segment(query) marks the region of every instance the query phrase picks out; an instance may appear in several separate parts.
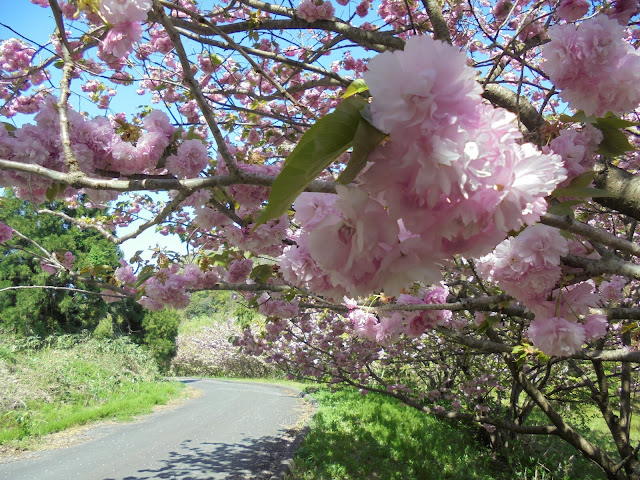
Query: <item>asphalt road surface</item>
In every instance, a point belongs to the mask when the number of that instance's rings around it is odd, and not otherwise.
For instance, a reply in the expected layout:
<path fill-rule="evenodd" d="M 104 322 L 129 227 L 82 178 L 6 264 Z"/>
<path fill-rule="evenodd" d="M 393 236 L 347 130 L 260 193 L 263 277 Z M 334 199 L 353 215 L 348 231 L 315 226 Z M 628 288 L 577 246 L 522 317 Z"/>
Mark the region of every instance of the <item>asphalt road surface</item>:
<path fill-rule="evenodd" d="M 306 402 L 294 391 L 273 385 L 229 382 L 206 379 L 182 380 L 202 392 L 200 397 L 190 399 L 177 408 L 153 413 L 133 423 L 103 425 L 89 431 L 89 439 L 71 447 L 35 452 L 22 459 L 0 465 L 0 480 L 132 480 L 155 479 L 268 479 L 279 464 L 291 440 L 291 430 L 305 413 Z"/>

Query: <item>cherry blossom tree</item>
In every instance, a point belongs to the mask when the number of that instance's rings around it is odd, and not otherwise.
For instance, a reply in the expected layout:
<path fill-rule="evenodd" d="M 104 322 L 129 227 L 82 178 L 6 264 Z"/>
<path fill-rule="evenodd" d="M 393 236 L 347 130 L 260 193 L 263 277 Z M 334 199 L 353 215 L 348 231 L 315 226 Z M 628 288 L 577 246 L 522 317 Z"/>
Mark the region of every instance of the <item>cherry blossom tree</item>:
<path fill-rule="evenodd" d="M 186 308 L 194 290 L 236 290 L 268 319 L 261 329 L 247 330 L 236 342 L 248 352 L 263 354 L 293 374 L 387 393 L 424 412 L 485 426 L 497 447 L 507 445 L 514 434 L 557 435 L 604 471 L 609 479 L 640 478 L 639 445 L 630 433 L 640 354 L 636 348 L 639 329 L 637 223 L 640 218 L 638 177 L 640 63 L 637 1 L 398 1 L 304 0 L 300 3 L 235 0 L 211 4 L 187 0 L 31 0 L 53 18 L 50 42 L 38 45 L 26 32 L 15 32 L 0 44 L 0 112 L 7 120 L 0 129 L 0 183 L 34 205 L 55 199 L 104 207 L 104 218 L 72 220 L 120 244 L 150 228 L 179 235 L 188 248 L 187 256 L 158 251 L 153 265 L 134 257 L 114 271 L 76 270 L 72 252 L 51 252 L 32 244 L 46 272 L 65 271 L 73 278 L 99 282 L 109 296 L 133 297 L 147 309 Z M 561 409 L 568 398 L 593 405 L 610 429 L 615 454 L 577 430 Z M 117 98 L 137 96 L 150 104 L 123 112 L 112 110 Z M 144 210 L 152 216 L 126 235 L 115 235 L 116 227 L 132 224 Z M 18 232 L 0 224 L 0 238 L 7 249 Z M 532 425 L 534 410 L 547 420 Z M 77 98 L 92 107 L 79 112 Z M 40 207 L 39 215 L 57 214 Z"/>

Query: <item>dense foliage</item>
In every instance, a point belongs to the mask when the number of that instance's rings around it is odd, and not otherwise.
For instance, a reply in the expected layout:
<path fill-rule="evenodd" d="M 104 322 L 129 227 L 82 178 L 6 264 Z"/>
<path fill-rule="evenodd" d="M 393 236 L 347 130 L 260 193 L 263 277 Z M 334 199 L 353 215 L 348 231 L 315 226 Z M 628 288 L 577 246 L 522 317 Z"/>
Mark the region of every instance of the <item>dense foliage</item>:
<path fill-rule="evenodd" d="M 126 337 L 98 340 L 88 335 L 61 335 L 45 337 L 17 337 L 4 335 L 0 342 L 0 373 L 4 380 L 0 388 L 0 452 L 24 447 L 20 440 L 62 430 L 66 428 L 105 418 L 122 419 L 148 412 L 155 404 L 164 403 L 180 391 L 181 384 L 165 382 L 159 383 L 160 377 L 159 372 L 146 349 L 133 343 Z"/>
<path fill-rule="evenodd" d="M 18 239 L 0 252 L 0 301 L 1 329 L 6 332 L 44 336 L 53 333 L 74 333 L 85 329 L 92 330 L 97 326 L 100 320 L 110 313 L 116 318 L 117 325 L 123 332 L 140 331 L 142 309 L 133 302 L 110 305 L 97 293 L 101 290 L 91 282 L 93 272 L 106 268 L 116 268 L 119 264 L 120 253 L 118 248 L 94 230 L 78 228 L 71 220 L 85 217 L 92 218 L 102 214 L 100 210 L 88 208 L 80 203 L 70 208 L 60 201 L 36 208 L 31 203 L 18 199 L 10 191 L 0 199 L 0 220 L 22 233 L 26 238 Z M 41 268 L 44 257 L 38 246 L 63 259 L 65 253 L 73 251 L 76 272 L 82 272 L 82 276 L 62 272 L 52 275 Z M 49 288 L 11 289 L 7 287 L 28 285 L 54 287 Z M 69 219 L 45 213 L 44 210 L 60 213 Z"/>

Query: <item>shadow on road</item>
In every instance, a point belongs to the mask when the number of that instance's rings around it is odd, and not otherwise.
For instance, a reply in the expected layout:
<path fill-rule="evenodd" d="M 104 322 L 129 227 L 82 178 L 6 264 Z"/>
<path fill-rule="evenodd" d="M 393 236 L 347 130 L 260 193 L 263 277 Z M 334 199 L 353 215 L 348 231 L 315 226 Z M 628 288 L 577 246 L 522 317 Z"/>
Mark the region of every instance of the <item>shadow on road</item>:
<path fill-rule="evenodd" d="M 120 479 L 110 477 L 102 480 L 136 480 L 159 479 L 178 479 L 182 480 L 201 479 L 215 480 L 219 479 L 240 480 L 255 480 L 268 479 L 277 468 L 293 437 L 293 432 L 283 431 L 282 436 L 274 437 L 270 436 L 257 439 L 248 438 L 234 444 L 214 443 L 201 443 L 196 446 L 191 446 L 191 440 L 183 441 L 178 451 L 169 452 L 169 458 L 162 461 L 164 465 L 154 469 L 142 469 L 138 471 L 139 475 L 124 477 Z"/>

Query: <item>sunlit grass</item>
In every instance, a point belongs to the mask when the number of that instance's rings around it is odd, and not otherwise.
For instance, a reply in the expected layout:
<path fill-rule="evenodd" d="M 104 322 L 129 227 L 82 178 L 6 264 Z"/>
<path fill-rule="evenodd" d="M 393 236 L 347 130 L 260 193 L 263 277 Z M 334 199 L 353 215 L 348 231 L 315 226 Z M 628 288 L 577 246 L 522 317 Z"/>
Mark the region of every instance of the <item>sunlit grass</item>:
<path fill-rule="evenodd" d="M 478 442 L 471 431 L 459 425 L 433 418 L 404 405 L 392 398 L 371 394 L 363 397 L 354 389 L 341 389 L 332 394 L 324 387 L 312 395 L 319 401 L 318 410 L 311 423 L 310 432 L 297 453 L 294 474 L 291 478 L 296 480 L 345 479 L 359 480 L 376 478 L 394 480 L 425 479 L 491 479 L 502 478 L 499 471 L 494 468 L 488 450 Z"/>
<path fill-rule="evenodd" d="M 0 370 L 5 381 L 0 386 L 0 446 L 12 442 L 13 447 L 28 448 L 30 441 L 43 435 L 98 420 L 128 420 L 138 415 L 151 412 L 155 405 L 164 404 L 173 397 L 179 396 L 183 388 L 182 383 L 162 381 L 152 360 L 144 349 L 125 340 L 96 340 L 89 337 L 66 337 L 61 341 L 51 341 L 53 346 L 38 348 L 18 348 L 20 344 L 11 345 L 8 339 L 3 340 L 1 349 L 5 354 L 0 356 Z"/>

